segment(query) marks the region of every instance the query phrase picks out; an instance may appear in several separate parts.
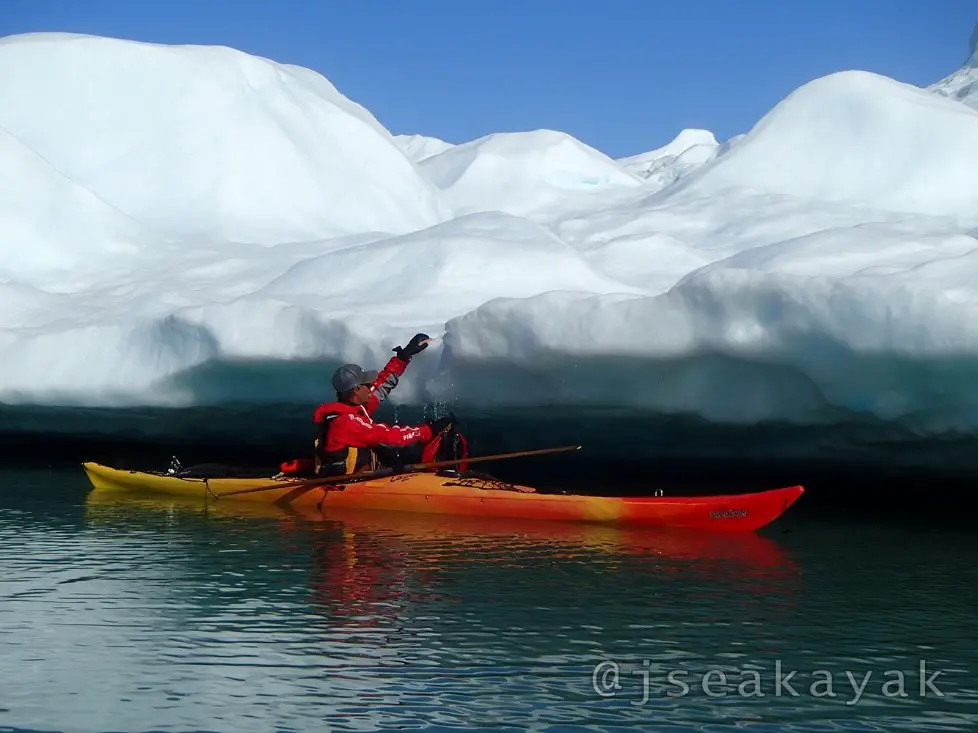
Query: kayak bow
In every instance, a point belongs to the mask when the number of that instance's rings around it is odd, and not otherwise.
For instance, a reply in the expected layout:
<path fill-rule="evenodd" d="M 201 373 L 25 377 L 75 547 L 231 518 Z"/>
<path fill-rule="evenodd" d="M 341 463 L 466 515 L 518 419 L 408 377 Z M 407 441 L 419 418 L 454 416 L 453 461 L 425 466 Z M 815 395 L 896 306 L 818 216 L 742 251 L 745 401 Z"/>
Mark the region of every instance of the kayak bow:
<path fill-rule="evenodd" d="M 298 488 L 294 479 L 266 476 L 250 478 L 194 478 L 162 473 L 133 471 L 87 462 L 81 465 L 95 490 L 157 494 L 212 500 L 222 493 L 265 487 L 280 480 L 283 487 L 239 494 L 220 501 L 256 502 L 326 512 L 332 509 L 360 509 L 450 515 L 517 518 L 602 523 L 624 526 L 639 525 L 717 531 L 754 532 L 780 517 L 805 492 L 801 485 L 742 494 L 686 497 L 615 497 L 537 493 L 534 489 L 476 475 L 441 475 L 427 472 L 405 473 L 355 482 Z"/>

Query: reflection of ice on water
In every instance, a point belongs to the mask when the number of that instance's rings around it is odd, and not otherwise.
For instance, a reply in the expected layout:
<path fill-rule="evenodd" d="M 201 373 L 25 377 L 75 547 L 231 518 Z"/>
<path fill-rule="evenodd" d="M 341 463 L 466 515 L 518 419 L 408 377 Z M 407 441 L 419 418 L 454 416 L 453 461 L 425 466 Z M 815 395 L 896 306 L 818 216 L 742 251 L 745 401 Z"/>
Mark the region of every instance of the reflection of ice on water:
<path fill-rule="evenodd" d="M 5 630 L 3 661 L 4 722 L 31 727 L 50 728 L 54 715 L 64 731 L 110 729 L 125 721 L 125 708 L 119 704 L 128 700 L 140 706 L 161 696 L 151 664 L 173 630 L 182 626 L 189 614 L 186 602 L 170 594 L 177 580 L 171 564 L 158 562 L 140 541 L 98 532 L 73 535 L 48 529 L 42 534 L 16 533 L 11 525 L 1 524 L 0 543 L 12 556 L 32 559 L 8 563 L 0 589 L 6 599 L 0 619 Z M 50 702 L 55 700 L 61 713 L 53 713 Z"/>
<path fill-rule="evenodd" d="M 389 667 L 398 650 L 384 643 L 386 628 L 331 629 L 308 603 L 308 569 L 244 537 L 207 524 L 181 529 L 179 508 L 154 512 L 152 521 L 127 530 L 125 512 L 100 512 L 90 508 L 87 528 L 23 528 L 0 514 L 0 543 L 6 564 L 0 586 L 5 602 L 0 610 L 3 655 L 0 659 L 0 724 L 70 733 L 101 730 L 208 729 L 266 732 L 291 721 L 334 719 L 340 705 L 365 693 L 395 704 L 397 698 L 383 691 L 397 682 L 397 671 Z M 381 718 L 365 706 L 356 712 L 359 723 L 375 729 Z"/>
<path fill-rule="evenodd" d="M 63 516 L 50 523 L 0 514 L 0 552 L 9 560 L 0 576 L 5 594 L 29 592 L 0 606 L 1 645 L 0 725 L 78 733 L 93 731 L 198 730 L 242 731 L 366 729 L 436 725 L 470 728 L 502 723 L 515 729 L 591 721 L 646 729 L 649 721 L 678 730 L 758 719 L 771 724 L 772 701 L 712 700 L 698 694 L 637 707 L 639 679 L 631 677 L 616 700 L 601 699 L 592 691 L 591 670 L 600 659 L 618 658 L 626 665 L 650 656 L 657 668 L 684 665 L 693 675 L 716 665 L 772 664 L 772 653 L 798 668 L 847 665 L 870 649 L 898 660 L 918 652 L 900 638 L 921 616 L 941 607 L 943 620 L 928 627 L 928 662 L 949 670 L 966 667 L 970 651 L 960 652 L 958 625 L 969 609 L 952 591 L 971 573 L 968 535 L 937 543 L 873 530 L 853 545 L 851 529 L 795 536 L 802 559 L 774 539 L 644 531 L 541 522 L 345 511 L 296 517 L 272 506 L 162 499 L 115 499 L 90 493 L 84 525 Z M 861 703 L 879 729 L 919 729 L 940 717 L 951 723 L 972 724 L 960 698 L 919 706 L 872 698 Z M 851 720 L 852 709 L 809 698 L 776 708 L 783 725 L 816 722 L 832 728 Z M 881 607 L 871 579 L 891 576 L 895 567 L 919 591 L 896 606 Z M 972 694 L 956 672 L 957 693 Z M 800 558 L 812 567 L 802 583 Z M 884 715 L 907 713 L 901 723 Z"/>

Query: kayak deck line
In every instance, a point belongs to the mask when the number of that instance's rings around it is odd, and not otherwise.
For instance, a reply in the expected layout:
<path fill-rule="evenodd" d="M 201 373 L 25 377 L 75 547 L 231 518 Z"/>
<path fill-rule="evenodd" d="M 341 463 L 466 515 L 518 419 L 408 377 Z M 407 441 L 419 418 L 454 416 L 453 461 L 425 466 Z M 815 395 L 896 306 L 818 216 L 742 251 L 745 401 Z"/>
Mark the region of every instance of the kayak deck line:
<path fill-rule="evenodd" d="M 327 513 L 332 509 L 363 509 L 431 514 L 503 517 L 612 524 L 622 526 L 652 526 L 717 531 L 752 532 L 766 526 L 786 512 L 805 492 L 800 485 L 727 495 L 666 496 L 658 489 L 654 495 L 637 497 L 538 492 L 533 488 L 469 472 L 445 474 L 426 472 L 410 472 L 347 482 L 301 487 L 292 477 L 278 478 L 273 476 L 231 477 L 181 476 L 160 472 L 119 469 L 92 462 L 81 464 L 93 488 L 101 492 L 143 493 L 202 498 L 210 501 L 225 491 L 246 491 L 233 496 L 219 497 L 221 502 L 248 502 L 294 508 L 309 508 Z M 257 490 L 281 480 L 283 486 Z"/>

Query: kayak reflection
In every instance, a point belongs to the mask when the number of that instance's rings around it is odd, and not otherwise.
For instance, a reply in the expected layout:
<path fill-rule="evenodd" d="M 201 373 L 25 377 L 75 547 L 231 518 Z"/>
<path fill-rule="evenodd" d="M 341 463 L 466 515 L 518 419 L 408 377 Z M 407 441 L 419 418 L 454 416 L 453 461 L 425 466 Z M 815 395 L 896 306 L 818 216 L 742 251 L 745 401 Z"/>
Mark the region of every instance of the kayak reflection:
<path fill-rule="evenodd" d="M 225 502 L 207 503 L 198 498 L 133 496 L 123 492 L 94 490 L 88 494 L 86 512 L 89 523 L 118 523 L 130 527 L 136 521 L 159 524 L 159 517 L 189 516 L 273 528 L 281 550 L 309 567 L 311 602 L 336 625 L 353 626 L 374 624 L 379 616 L 403 615 L 405 606 L 480 595 L 480 583 L 493 581 L 482 570 L 543 570 L 553 579 L 556 572 L 600 575 L 605 579 L 623 573 L 643 584 L 668 583 L 671 579 L 682 580 L 684 594 L 731 590 L 745 601 L 761 598 L 766 605 L 791 604 L 800 575 L 796 562 L 778 541 L 755 533 L 716 533 L 535 520 L 430 515 L 368 510 L 332 510 L 326 514 L 312 506 L 283 508 L 273 505 Z"/>
<path fill-rule="evenodd" d="M 543 570 L 552 575 L 559 567 L 577 574 L 590 570 L 608 577 L 630 576 L 639 583 L 663 583 L 675 580 L 688 587 L 733 589 L 748 602 L 750 597 L 762 597 L 768 605 L 790 604 L 800 577 L 799 569 L 785 549 L 772 539 L 754 534 L 731 535 L 675 530 L 630 529 L 593 525 L 490 518 L 448 517 L 343 511 L 320 521 L 322 537 L 313 540 L 313 553 L 320 570 L 314 586 L 318 604 L 345 618 L 376 616 L 387 603 L 393 615 L 405 603 L 446 599 L 440 590 L 463 575 L 483 570 Z"/>

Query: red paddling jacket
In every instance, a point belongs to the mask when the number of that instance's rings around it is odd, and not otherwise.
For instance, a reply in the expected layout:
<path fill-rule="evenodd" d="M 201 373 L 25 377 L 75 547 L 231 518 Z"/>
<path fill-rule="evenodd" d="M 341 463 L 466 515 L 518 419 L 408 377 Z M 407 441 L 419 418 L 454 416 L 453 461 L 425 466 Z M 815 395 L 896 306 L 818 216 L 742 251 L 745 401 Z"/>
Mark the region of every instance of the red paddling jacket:
<path fill-rule="evenodd" d="M 394 355 L 370 386 L 371 396 L 365 405 L 352 405 L 336 401 L 322 404 L 315 410 L 314 419 L 317 430 L 315 441 L 315 475 L 350 474 L 365 468 L 376 469 L 376 457 L 372 449 L 379 446 L 401 447 L 419 442 L 428 443 L 433 438 L 431 428 L 427 425 L 413 426 L 394 426 L 374 421 L 371 415 L 396 386 L 407 365 L 405 361 Z"/>

